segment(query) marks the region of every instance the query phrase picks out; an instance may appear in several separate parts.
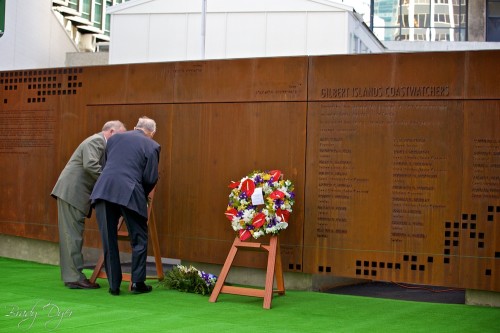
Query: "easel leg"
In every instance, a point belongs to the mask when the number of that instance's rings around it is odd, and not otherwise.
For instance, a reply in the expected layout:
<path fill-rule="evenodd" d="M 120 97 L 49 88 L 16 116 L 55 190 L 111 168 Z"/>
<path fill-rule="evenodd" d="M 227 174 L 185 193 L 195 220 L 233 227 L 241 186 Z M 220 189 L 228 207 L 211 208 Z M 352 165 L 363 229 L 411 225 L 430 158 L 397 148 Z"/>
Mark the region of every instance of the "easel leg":
<path fill-rule="evenodd" d="M 277 292 L 280 296 L 285 294 L 285 290 L 283 272 L 281 256 L 280 246 L 278 237 L 276 237 L 277 241 L 276 242 L 276 258 L 275 269 L 275 273 L 277 288 Z"/>
<path fill-rule="evenodd" d="M 273 289 L 274 277 L 276 261 L 277 237 L 273 236 L 270 240 L 269 250 L 268 257 L 267 270 L 265 286 L 265 292 L 264 297 L 263 308 L 270 309 L 273 295 Z"/>
<path fill-rule="evenodd" d="M 246 243 L 242 242 L 236 237 L 230 250 L 219 277 L 209 300 L 211 302 L 215 302 L 221 292 L 231 294 L 256 297 L 260 297 L 264 299 L 263 308 L 270 309 L 274 291 L 280 294 L 285 294 L 283 275 L 278 236 L 271 236 L 269 245 L 252 242 Z M 246 287 L 224 286 L 225 281 L 234 259 L 239 248 L 249 250 L 268 251 L 268 256 L 266 277 L 264 290 L 257 288 Z M 273 290 L 274 279 L 276 275 L 277 290 Z"/>
<path fill-rule="evenodd" d="M 101 272 L 102 268 L 104 264 L 104 256 L 101 252 L 101 254 L 97 262 L 90 280 L 93 283 L 95 283 Z"/>
<path fill-rule="evenodd" d="M 233 261 L 236 255 L 238 249 L 235 245 L 238 239 L 236 238 L 232 246 L 219 276 L 216 283 L 209 300 L 211 302 L 216 302 L 224 284 L 230 269 Z"/>
<path fill-rule="evenodd" d="M 155 259 L 155 262 L 158 280 L 161 281 L 164 279 L 164 275 L 163 266 L 161 260 L 160 250 L 157 232 L 155 221 L 154 214 L 155 213 L 151 212 L 149 221 L 148 222 L 149 234 L 153 247 L 153 251 Z"/>

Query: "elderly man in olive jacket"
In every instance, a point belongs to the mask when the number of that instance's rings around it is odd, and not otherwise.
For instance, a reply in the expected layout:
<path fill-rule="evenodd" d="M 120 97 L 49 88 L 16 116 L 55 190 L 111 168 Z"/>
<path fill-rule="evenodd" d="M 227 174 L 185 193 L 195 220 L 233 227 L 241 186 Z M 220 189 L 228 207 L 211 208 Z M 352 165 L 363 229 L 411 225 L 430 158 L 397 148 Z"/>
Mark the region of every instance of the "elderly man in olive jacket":
<path fill-rule="evenodd" d="M 88 137 L 76 148 L 60 175 L 51 194 L 57 200 L 58 212 L 58 223 L 60 244 L 60 259 L 61 277 L 67 287 L 73 289 L 93 289 L 98 288 L 99 284 L 91 283 L 82 272 L 84 264 L 82 249 L 85 218 L 90 216 L 91 211 L 90 202 L 90 194 L 101 172 L 106 143 L 109 138 L 116 133 L 127 130 L 121 121 L 113 120 L 105 123 L 101 132 Z"/>

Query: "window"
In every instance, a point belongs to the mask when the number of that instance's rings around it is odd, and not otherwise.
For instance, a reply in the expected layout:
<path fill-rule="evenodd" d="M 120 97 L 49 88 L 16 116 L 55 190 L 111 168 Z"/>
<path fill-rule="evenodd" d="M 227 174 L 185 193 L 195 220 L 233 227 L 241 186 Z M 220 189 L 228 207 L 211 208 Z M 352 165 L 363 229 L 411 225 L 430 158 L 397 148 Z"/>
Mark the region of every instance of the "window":
<path fill-rule="evenodd" d="M 83 0 L 83 3 L 81 13 L 81 17 L 86 19 L 90 21 L 91 17 L 91 0 Z"/>
<path fill-rule="evenodd" d="M 103 24 L 102 20 L 103 8 L 103 1 L 101 0 L 95 0 L 94 3 L 93 25 L 93 26 L 97 28 L 102 29 Z"/>
<path fill-rule="evenodd" d="M 5 4 L 6 0 L 0 0 L 0 37 L 2 37 L 4 33 L 5 29 Z"/>
<path fill-rule="evenodd" d="M 104 30 L 105 35 L 108 35 L 109 37 L 110 31 L 110 23 L 111 25 L 110 19 L 110 15 L 108 14 L 106 14 L 103 30 Z M 106 3 L 106 8 L 114 5 L 112 0 L 107 0 Z"/>
<path fill-rule="evenodd" d="M 52 3 L 56 7 L 66 7 L 73 10 L 71 15 L 75 15 L 75 20 L 71 22 L 74 25 L 78 25 L 90 32 L 110 36 L 110 16 L 107 12 L 107 7 L 117 5 L 131 0 L 59 0 Z M 5 3 L 6 0 L 0 0 L 0 14 L 2 14 L 2 10 L 1 5 Z M 3 17 L 4 15 L 0 15 L 0 28 L 2 27 Z M 78 17 L 86 20 L 79 20 Z"/>
<path fill-rule="evenodd" d="M 486 41 L 493 41 L 497 42 L 500 41 L 500 0 L 487 0 L 487 4 L 486 15 L 487 15 L 486 22 Z"/>
<path fill-rule="evenodd" d="M 376 35 L 380 39 L 385 41 L 404 40 L 412 41 L 416 40 L 437 41 L 467 41 L 467 27 L 468 23 L 467 10 L 468 0 L 371 0 L 371 17 L 370 28 Z M 497 24 L 500 32 L 500 0 L 488 0 L 497 4 Z"/>
<path fill-rule="evenodd" d="M 79 0 L 69 0 L 68 5 L 68 7 L 77 11 L 79 11 Z"/>
<path fill-rule="evenodd" d="M 370 53 L 370 51 L 368 47 L 366 45 L 357 35 L 353 34 L 351 34 L 351 38 L 350 47 L 351 53 L 357 54 L 366 53 Z"/>

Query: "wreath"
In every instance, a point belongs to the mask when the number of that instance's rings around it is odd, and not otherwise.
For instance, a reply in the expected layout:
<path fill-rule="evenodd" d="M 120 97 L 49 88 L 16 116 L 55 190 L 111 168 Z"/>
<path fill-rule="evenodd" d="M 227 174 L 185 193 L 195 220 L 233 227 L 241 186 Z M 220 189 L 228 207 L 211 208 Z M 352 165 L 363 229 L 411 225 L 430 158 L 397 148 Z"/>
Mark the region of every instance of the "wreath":
<path fill-rule="evenodd" d="M 227 187 L 232 188 L 229 198 L 229 202 L 225 214 L 230 221 L 233 229 L 242 241 L 249 239 L 251 235 L 254 239 L 270 234 L 277 235 L 282 230 L 287 228 L 290 214 L 295 200 L 294 187 L 290 180 L 284 180 L 281 171 L 277 170 L 263 172 L 259 171 L 254 171 L 247 176 L 243 177 L 239 182 L 233 182 Z"/>

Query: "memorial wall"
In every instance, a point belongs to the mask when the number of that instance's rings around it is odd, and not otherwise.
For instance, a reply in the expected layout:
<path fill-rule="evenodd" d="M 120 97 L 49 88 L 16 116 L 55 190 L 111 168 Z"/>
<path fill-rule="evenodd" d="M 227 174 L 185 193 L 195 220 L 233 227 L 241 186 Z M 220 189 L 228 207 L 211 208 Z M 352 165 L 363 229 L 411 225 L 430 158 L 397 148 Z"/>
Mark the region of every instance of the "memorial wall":
<path fill-rule="evenodd" d="M 223 264 L 235 235 L 224 214 L 230 191 L 227 185 L 255 170 L 279 169 L 294 183 L 296 199 L 289 227 L 279 235 L 284 271 L 485 290 L 500 291 L 500 86 L 500 72 L 496 71 L 500 51 L 426 53 L 268 58 L 159 63 L 0 72 L 0 195 L 0 233 L 58 242 L 56 201 L 50 197 L 51 190 L 71 153 L 84 138 L 99 131 L 106 120 L 119 119 L 131 130 L 140 116 L 146 115 L 156 120 L 158 129 L 155 139 L 161 144 L 160 178 L 155 195 L 153 212 L 158 230 L 162 256 L 192 261 Z M 238 254 L 236 264 L 264 268 L 265 258 L 256 252 Z M 100 248 L 100 239 L 95 218 L 86 223 L 86 246 Z"/>

